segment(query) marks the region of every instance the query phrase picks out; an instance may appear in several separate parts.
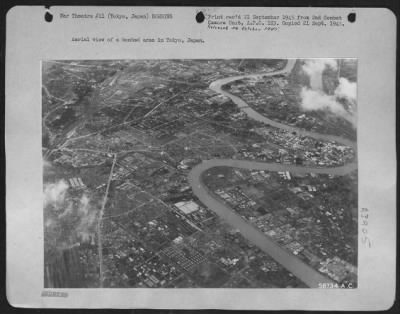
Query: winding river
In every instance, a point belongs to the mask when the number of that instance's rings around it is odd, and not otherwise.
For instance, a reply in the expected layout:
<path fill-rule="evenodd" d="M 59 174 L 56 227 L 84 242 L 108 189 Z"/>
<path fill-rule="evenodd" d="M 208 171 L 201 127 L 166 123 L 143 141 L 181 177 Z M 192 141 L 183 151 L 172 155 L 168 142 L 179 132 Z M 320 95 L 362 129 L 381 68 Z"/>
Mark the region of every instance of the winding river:
<path fill-rule="evenodd" d="M 339 167 L 323 168 L 281 164 L 229 159 L 213 159 L 206 160 L 194 167 L 189 173 L 188 180 L 194 193 L 202 203 L 233 227 L 238 229 L 244 237 L 274 259 L 299 279 L 311 288 L 318 288 L 320 283 L 335 283 L 331 279 L 318 272 L 299 258 L 281 247 L 269 237 L 262 232 L 256 227 L 244 219 L 231 208 L 221 201 L 204 183 L 202 179 L 202 174 L 209 169 L 220 166 L 224 166 L 252 170 L 283 171 L 287 171 L 295 173 L 310 173 L 340 175 L 345 175 L 357 169 L 357 163 L 353 162 Z M 222 89 L 222 86 L 229 83 L 240 79 L 264 76 L 272 76 L 282 74 L 290 73 L 295 65 L 296 60 L 290 59 L 287 63 L 284 69 L 266 73 L 244 75 L 225 78 L 215 81 L 210 84 L 210 89 L 230 98 L 238 107 L 250 117 L 260 122 L 291 132 L 295 132 L 300 135 L 305 136 L 324 141 L 335 141 L 350 147 L 356 150 L 356 143 L 347 139 L 336 136 L 316 133 L 290 126 L 271 120 L 255 111 L 244 101 L 240 98 Z"/>

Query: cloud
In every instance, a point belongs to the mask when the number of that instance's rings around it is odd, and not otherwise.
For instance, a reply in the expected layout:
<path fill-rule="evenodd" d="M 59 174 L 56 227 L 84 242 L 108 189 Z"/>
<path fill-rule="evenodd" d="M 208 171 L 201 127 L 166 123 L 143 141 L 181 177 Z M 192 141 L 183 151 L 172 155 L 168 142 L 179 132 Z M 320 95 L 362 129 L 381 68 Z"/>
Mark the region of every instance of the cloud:
<path fill-rule="evenodd" d="M 61 180 L 55 183 L 46 184 L 44 190 L 44 206 L 53 205 L 54 209 L 59 210 L 63 208 L 61 206 L 64 202 L 65 198 L 68 187 L 68 185 L 65 180 Z"/>
<path fill-rule="evenodd" d="M 96 206 L 92 206 L 92 202 L 87 194 L 83 193 L 78 201 L 74 201 L 67 196 L 69 185 L 65 180 L 59 180 L 58 182 L 46 184 L 44 188 L 44 199 L 43 204 L 56 215 L 57 219 L 49 217 L 46 218 L 44 223 L 46 228 L 56 227 L 64 222 L 69 221 L 68 217 L 75 214 L 74 221 L 76 221 L 75 227 L 71 231 L 71 239 L 75 239 L 75 235 L 79 237 L 84 241 L 87 241 L 93 233 L 98 219 L 98 211 Z M 59 250 L 63 248 L 60 241 L 58 246 Z M 64 247 L 68 246 L 65 242 Z"/>
<path fill-rule="evenodd" d="M 322 89 L 322 72 L 328 67 L 332 68 L 334 70 L 338 69 L 337 68 L 337 63 L 335 59 L 315 59 L 311 60 L 306 60 L 302 67 L 303 71 L 309 76 L 310 80 L 310 84 L 312 89 Z"/>
<path fill-rule="evenodd" d="M 345 78 L 341 77 L 340 79 L 339 77 L 339 84 L 336 89 L 334 93 L 338 98 L 345 98 L 351 101 L 351 102 L 355 102 L 357 97 L 357 85 L 355 82 L 351 82 Z"/>
<path fill-rule="evenodd" d="M 86 194 L 83 194 L 80 200 L 79 212 L 84 215 L 86 215 L 88 213 L 89 207 L 89 202 L 90 200 Z"/>
<path fill-rule="evenodd" d="M 342 117 L 350 122 L 355 126 L 356 112 L 357 84 L 349 81 L 344 77 L 339 78 L 339 83 L 333 94 L 334 95 L 328 95 L 323 91 L 322 80 L 322 74 L 325 69 L 329 67 L 333 70 L 337 70 L 338 65 L 336 59 L 315 59 L 313 60 L 306 60 L 302 67 L 303 71 L 310 77 L 310 88 L 303 87 L 300 94 L 301 98 L 301 106 L 305 111 L 318 110 L 329 111 L 337 115 Z M 342 102 L 343 99 L 347 100 L 348 110 L 346 110 Z"/>
<path fill-rule="evenodd" d="M 83 194 L 80 200 L 79 205 L 78 212 L 80 217 L 80 221 L 78 226 L 77 227 L 77 232 L 82 233 L 86 232 L 93 227 L 97 220 L 98 212 L 98 211 L 92 208 L 89 197 L 85 194 Z"/>
<path fill-rule="evenodd" d="M 302 68 L 309 76 L 311 76 L 317 73 L 322 73 L 325 69 L 326 67 L 330 67 L 334 70 L 338 69 L 337 68 L 337 63 L 335 59 L 314 59 L 312 60 L 306 60 Z"/>
<path fill-rule="evenodd" d="M 329 111 L 345 119 L 351 123 L 355 129 L 356 126 L 356 120 L 357 120 L 355 110 L 352 115 L 348 112 L 340 102 L 338 102 L 336 95 L 329 95 L 325 94 L 322 90 L 313 90 L 303 87 L 301 91 L 300 95 L 302 99 L 301 104 L 302 109 L 306 111 L 319 110 L 325 111 Z"/>
<path fill-rule="evenodd" d="M 317 90 L 313 90 L 303 87 L 300 94 L 302 101 L 301 105 L 303 109 L 307 111 L 316 110 L 328 110 L 339 115 L 343 116 L 347 113 L 343 106 L 339 103 L 337 101 L 335 96 L 328 95 L 321 91 Z"/>

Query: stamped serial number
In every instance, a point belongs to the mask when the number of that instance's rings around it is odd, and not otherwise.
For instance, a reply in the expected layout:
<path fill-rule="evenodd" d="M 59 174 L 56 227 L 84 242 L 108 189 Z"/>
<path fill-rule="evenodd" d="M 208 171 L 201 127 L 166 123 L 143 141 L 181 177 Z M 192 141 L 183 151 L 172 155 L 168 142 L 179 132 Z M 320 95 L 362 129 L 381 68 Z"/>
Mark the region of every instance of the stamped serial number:
<path fill-rule="evenodd" d="M 41 296 L 44 297 L 64 297 L 64 298 L 68 297 L 68 292 L 52 291 L 48 291 L 48 290 L 46 291 L 42 291 L 42 292 Z"/>
<path fill-rule="evenodd" d="M 340 284 L 336 283 L 319 283 L 318 286 L 319 289 L 353 289 L 353 284 L 351 283 L 344 283 Z"/>

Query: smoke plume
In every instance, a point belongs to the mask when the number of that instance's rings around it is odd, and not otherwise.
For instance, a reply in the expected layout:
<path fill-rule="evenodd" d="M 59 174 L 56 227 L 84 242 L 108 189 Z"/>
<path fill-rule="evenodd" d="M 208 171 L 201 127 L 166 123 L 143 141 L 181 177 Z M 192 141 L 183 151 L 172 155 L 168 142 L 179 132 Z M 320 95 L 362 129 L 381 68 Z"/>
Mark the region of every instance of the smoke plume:
<path fill-rule="evenodd" d="M 337 95 L 326 95 L 323 91 L 319 90 L 313 90 L 303 87 L 300 94 L 302 100 L 301 105 L 302 109 L 306 111 L 318 110 L 329 111 L 343 118 L 348 121 L 352 124 L 355 129 L 356 125 L 356 119 L 355 102 L 351 104 L 351 108 L 352 114 L 344 108 L 344 107 L 338 100 Z"/>
<path fill-rule="evenodd" d="M 43 158 L 43 168 L 46 170 L 50 168 L 52 168 L 52 164 L 45 158 Z"/>
<path fill-rule="evenodd" d="M 319 59 L 315 60 L 306 60 L 302 68 L 308 75 L 310 79 L 310 84 L 311 88 L 303 87 L 300 94 L 301 98 L 301 108 L 306 111 L 318 110 L 329 111 L 337 115 L 342 117 L 353 124 L 355 128 L 356 114 L 357 83 L 348 81 L 345 77 L 339 77 L 339 83 L 334 92 L 333 95 L 329 95 L 324 92 L 322 87 L 322 72 L 328 67 L 336 71 L 337 67 L 337 62 L 333 59 Z M 344 98 L 349 106 L 347 111 L 341 102 Z"/>
<path fill-rule="evenodd" d="M 355 103 L 357 95 L 357 85 L 355 82 L 351 82 L 345 78 L 341 77 L 340 79 L 339 77 L 339 84 L 336 89 L 335 91 L 335 95 L 339 98 L 345 98 L 353 103 Z"/>
<path fill-rule="evenodd" d="M 337 64 L 335 60 L 333 59 L 316 59 L 312 60 L 306 60 L 303 66 L 302 67 L 303 71 L 309 76 L 310 80 L 310 84 L 312 89 L 322 89 L 322 74 L 324 70 L 328 67 L 332 68 L 334 70 L 338 69 L 337 68 Z"/>
<path fill-rule="evenodd" d="M 80 237 L 84 241 L 88 241 L 91 235 L 94 231 L 98 216 L 97 207 L 93 205 L 88 195 L 84 192 L 78 199 L 70 197 L 68 194 L 69 184 L 64 180 L 59 180 L 58 182 L 46 184 L 44 187 L 44 200 L 43 202 L 46 214 L 45 225 L 46 228 L 52 228 L 64 222 L 75 221 L 75 226 L 71 231 L 70 239 L 76 239 L 76 237 Z M 69 244 L 59 241 L 58 241 L 60 249 L 62 245 L 68 247 Z"/>
<path fill-rule="evenodd" d="M 94 227 L 98 217 L 98 211 L 94 210 L 91 206 L 90 204 L 90 200 L 86 194 L 83 194 L 80 200 L 78 212 L 81 219 L 76 229 L 78 233 L 82 238 L 86 242 L 89 238 L 90 230 Z"/>
<path fill-rule="evenodd" d="M 329 110 L 334 113 L 343 116 L 347 113 L 341 104 L 337 102 L 335 96 L 328 95 L 323 92 L 319 90 L 313 90 L 303 87 L 301 91 L 302 105 L 303 109 L 308 111 L 315 110 Z"/>
<path fill-rule="evenodd" d="M 73 212 L 73 206 L 72 202 L 68 202 L 68 204 L 65 208 L 65 209 L 62 213 L 58 215 L 58 218 L 62 218 L 66 216 L 67 216 Z"/>
<path fill-rule="evenodd" d="M 50 205 L 51 206 L 56 210 L 58 211 L 62 209 L 63 209 L 63 204 L 65 200 L 66 193 L 68 188 L 68 184 L 63 180 L 61 180 L 55 183 L 46 184 L 44 190 L 44 206 L 46 207 Z"/>

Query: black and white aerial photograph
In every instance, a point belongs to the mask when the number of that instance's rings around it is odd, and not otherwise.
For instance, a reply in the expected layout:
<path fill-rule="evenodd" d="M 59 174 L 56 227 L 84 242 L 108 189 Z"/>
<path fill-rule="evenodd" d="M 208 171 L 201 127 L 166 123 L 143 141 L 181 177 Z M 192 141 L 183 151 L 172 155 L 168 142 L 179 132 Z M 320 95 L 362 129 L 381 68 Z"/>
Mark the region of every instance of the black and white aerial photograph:
<path fill-rule="evenodd" d="M 43 180 L 44 288 L 339 288 L 346 289 L 357 288 L 358 244 L 357 99 L 357 59 L 216 59 L 42 60 L 42 134 Z"/>

